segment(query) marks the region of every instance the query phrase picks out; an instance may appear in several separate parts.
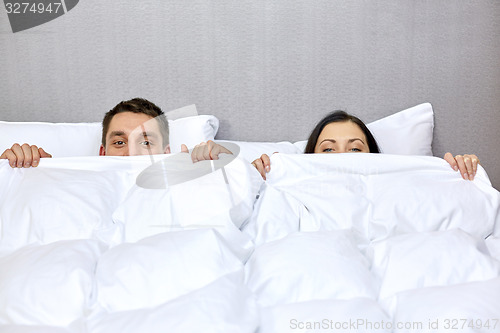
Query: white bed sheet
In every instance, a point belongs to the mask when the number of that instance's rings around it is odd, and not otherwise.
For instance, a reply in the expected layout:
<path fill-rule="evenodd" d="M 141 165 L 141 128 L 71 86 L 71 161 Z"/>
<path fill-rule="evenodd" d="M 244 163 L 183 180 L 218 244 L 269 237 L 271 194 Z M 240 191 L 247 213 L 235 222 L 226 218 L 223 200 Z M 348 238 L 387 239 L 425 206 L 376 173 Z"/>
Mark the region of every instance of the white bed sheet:
<path fill-rule="evenodd" d="M 500 223 L 500 194 L 491 185 L 485 171 L 480 166 L 474 181 L 465 181 L 443 159 L 424 156 L 404 156 L 381 154 L 328 154 L 298 155 L 276 154 L 271 157 L 271 170 L 267 176 L 267 180 L 256 205 L 260 207 L 274 206 L 275 210 L 266 208 L 258 210 L 246 230 L 258 244 L 281 238 L 286 232 L 350 229 L 355 230 L 371 241 L 409 232 L 422 232 L 460 228 L 476 237 L 487 238 Z"/>
<path fill-rule="evenodd" d="M 171 203 L 171 190 L 139 188 L 136 176 L 151 164 L 150 156 L 124 158 L 96 157 L 43 160 L 37 169 L 11 169 L 4 160 L 0 164 L 0 232 L 0 332 L 40 332 L 256 332 L 292 332 L 325 330 L 325 324 L 336 331 L 374 332 L 373 325 L 381 332 L 403 332 L 396 324 L 423 323 L 422 331 L 430 331 L 429 324 L 437 322 L 440 326 L 432 331 L 445 332 L 445 321 L 464 317 L 474 321 L 464 332 L 491 332 L 499 329 L 500 269 L 498 237 L 500 194 L 490 184 L 482 168 L 473 182 L 465 181 L 439 158 L 362 154 L 322 155 L 276 154 L 272 158 L 272 169 L 264 185 L 259 175 L 247 162 L 237 159 L 225 166 L 226 178 L 219 171 L 176 185 L 176 204 L 168 206 L 170 210 L 179 209 L 180 220 L 165 215 L 166 210 L 153 205 L 148 210 L 143 207 L 156 195 Z M 166 220 L 184 227 L 153 232 L 151 226 Z M 214 211 L 224 209 L 203 223 L 199 210 Z M 181 170 L 190 156 L 181 156 L 171 164 Z M 126 238 L 127 225 L 134 225 L 138 233 Z M 230 200 L 229 191 L 236 193 L 242 204 Z M 478 327 L 488 319 L 490 328 Z M 192 165 L 185 164 L 184 169 L 193 172 Z M 199 167 L 212 168 L 209 161 Z"/>

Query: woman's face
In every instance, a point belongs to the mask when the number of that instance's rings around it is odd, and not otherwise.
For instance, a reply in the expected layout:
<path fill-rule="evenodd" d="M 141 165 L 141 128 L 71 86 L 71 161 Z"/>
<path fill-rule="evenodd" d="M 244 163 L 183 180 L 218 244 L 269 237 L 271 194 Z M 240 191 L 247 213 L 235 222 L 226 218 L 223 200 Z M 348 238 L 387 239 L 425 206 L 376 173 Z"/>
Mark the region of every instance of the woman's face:
<path fill-rule="evenodd" d="M 319 136 L 315 148 L 314 153 L 340 153 L 355 152 L 370 153 L 365 135 L 358 125 L 351 121 L 346 121 L 344 122 L 334 122 L 325 126 Z"/>

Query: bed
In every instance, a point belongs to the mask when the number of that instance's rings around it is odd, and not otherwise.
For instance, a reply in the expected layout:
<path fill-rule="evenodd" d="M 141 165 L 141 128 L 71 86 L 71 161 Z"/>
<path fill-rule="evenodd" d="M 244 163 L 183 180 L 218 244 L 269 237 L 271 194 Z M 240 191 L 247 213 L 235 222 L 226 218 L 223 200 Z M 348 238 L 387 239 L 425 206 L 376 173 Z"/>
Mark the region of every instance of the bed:
<path fill-rule="evenodd" d="M 218 141 L 232 149 L 235 155 L 223 155 L 219 161 L 204 161 L 192 165 L 188 154 L 175 152 L 170 155 L 123 157 L 97 157 L 100 124 L 0 123 L 2 151 L 15 141 L 37 143 L 55 156 L 51 159 L 43 159 L 36 169 L 12 169 L 5 160 L 0 163 L 0 331 L 9 333 L 48 332 L 260 332 L 500 332 L 500 193 L 492 187 L 486 172 L 481 166 L 474 181 L 464 181 L 444 160 L 432 156 L 431 146 L 434 123 L 431 104 L 425 103 L 368 124 L 385 154 L 354 154 L 300 155 L 305 142 L 266 142 Z M 171 121 L 171 143 L 174 149 L 182 143 L 190 145 L 215 138 L 219 124 L 214 116 L 192 116 Z M 272 168 L 265 182 L 249 162 L 263 153 L 271 154 Z M 68 132 L 77 141 L 67 142 Z"/>

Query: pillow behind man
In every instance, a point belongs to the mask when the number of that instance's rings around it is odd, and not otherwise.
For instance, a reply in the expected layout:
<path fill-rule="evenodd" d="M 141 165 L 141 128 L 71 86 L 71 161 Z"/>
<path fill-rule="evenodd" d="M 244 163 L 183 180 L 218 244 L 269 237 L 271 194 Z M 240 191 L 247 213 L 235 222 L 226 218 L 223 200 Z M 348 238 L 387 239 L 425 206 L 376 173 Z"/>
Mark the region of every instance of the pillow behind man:
<path fill-rule="evenodd" d="M 97 156 L 101 142 L 102 125 L 98 122 L 84 123 L 60 123 L 38 122 L 14 122 L 0 121 L 0 153 L 11 147 L 13 143 L 17 142 L 21 144 L 26 143 L 35 144 L 39 147 L 42 147 L 54 157 Z M 191 148 L 203 141 L 213 140 L 218 130 L 219 122 L 214 115 L 197 115 L 168 121 L 170 130 L 169 138 L 173 153 L 180 151 L 180 144 L 184 144 Z M 196 105 L 191 105 L 172 111 L 177 113 L 183 110 L 189 110 L 190 114 L 196 114 Z"/>

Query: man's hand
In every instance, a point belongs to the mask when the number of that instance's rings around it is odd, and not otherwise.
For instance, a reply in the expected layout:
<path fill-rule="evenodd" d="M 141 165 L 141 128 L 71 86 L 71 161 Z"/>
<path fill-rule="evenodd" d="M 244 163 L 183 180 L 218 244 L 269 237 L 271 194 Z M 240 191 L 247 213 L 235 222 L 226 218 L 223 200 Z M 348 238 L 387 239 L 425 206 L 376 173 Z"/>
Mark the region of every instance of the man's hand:
<path fill-rule="evenodd" d="M 444 158 L 450 165 L 455 171 L 460 171 L 463 179 L 468 180 L 473 180 L 476 174 L 477 170 L 477 165 L 480 164 L 478 157 L 475 155 L 467 155 L 469 154 L 461 155 L 456 155 L 455 157 L 449 152 L 444 155 Z"/>
<path fill-rule="evenodd" d="M 22 146 L 16 143 L 11 148 L 4 151 L 0 157 L 0 159 L 8 159 L 11 167 L 26 168 L 33 166 L 34 167 L 38 166 L 40 158 L 50 158 L 53 156 L 42 149 L 44 148 L 39 148 L 35 145 L 22 144 Z"/>
<path fill-rule="evenodd" d="M 193 163 L 204 160 L 218 160 L 221 153 L 231 154 L 233 153 L 223 146 L 216 143 L 210 140 L 207 143 L 203 142 L 195 146 L 191 154 L 191 156 Z"/>

